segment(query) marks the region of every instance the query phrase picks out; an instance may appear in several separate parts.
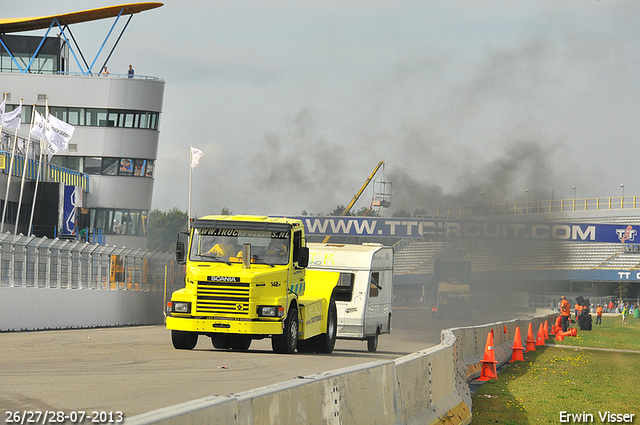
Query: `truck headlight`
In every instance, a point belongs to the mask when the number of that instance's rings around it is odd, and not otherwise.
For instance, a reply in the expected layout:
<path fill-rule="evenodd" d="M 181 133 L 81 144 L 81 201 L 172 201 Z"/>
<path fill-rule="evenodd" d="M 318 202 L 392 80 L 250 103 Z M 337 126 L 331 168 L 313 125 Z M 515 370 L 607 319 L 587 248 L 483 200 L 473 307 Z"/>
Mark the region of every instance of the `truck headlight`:
<path fill-rule="evenodd" d="M 283 317 L 284 313 L 284 307 L 280 306 L 258 306 L 257 312 L 258 316 L 263 317 Z"/>
<path fill-rule="evenodd" d="M 189 302 L 173 302 L 173 312 L 178 313 L 190 313 L 191 311 L 191 303 Z"/>

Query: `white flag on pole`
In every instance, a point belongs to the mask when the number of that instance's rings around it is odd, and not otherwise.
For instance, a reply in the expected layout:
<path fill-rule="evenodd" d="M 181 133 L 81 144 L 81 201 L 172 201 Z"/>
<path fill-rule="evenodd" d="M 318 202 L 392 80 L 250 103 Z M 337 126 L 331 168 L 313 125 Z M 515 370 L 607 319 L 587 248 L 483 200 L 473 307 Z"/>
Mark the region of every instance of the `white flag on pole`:
<path fill-rule="evenodd" d="M 191 147 L 191 168 L 195 168 L 199 165 L 199 161 L 201 157 L 202 157 L 204 153 L 200 150 L 194 147 Z"/>
<path fill-rule="evenodd" d="M 49 143 L 48 161 L 50 162 L 52 156 L 60 150 L 65 149 L 74 132 L 75 127 L 65 122 L 60 120 L 54 116 L 49 114 L 48 124 L 45 127 L 45 137 Z"/>
<path fill-rule="evenodd" d="M 2 116 L 2 124 L 3 128 L 10 129 L 8 128 L 20 129 L 21 119 L 22 105 L 12 111 L 3 113 Z"/>
<path fill-rule="evenodd" d="M 44 117 L 35 110 L 35 115 L 33 125 L 30 130 L 30 134 L 35 138 L 46 139 L 45 132 L 46 125 L 46 121 Z"/>
<path fill-rule="evenodd" d="M 3 100 L 0 104 L 0 122 L 1 122 L 5 112 L 5 100 Z"/>

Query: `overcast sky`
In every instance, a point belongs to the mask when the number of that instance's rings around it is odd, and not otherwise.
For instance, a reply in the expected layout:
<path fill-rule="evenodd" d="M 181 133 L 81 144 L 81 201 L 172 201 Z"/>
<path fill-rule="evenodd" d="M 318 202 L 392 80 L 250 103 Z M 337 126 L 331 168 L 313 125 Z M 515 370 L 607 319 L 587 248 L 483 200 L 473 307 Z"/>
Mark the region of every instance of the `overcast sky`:
<path fill-rule="evenodd" d="M 440 204 L 476 204 L 494 202 L 526 201 L 528 188 L 531 201 L 566 198 L 581 197 L 621 196 L 640 195 L 640 80 L 640 4 L 637 0 L 439 1 L 251 1 L 167 0 L 163 7 L 135 15 L 108 65 L 111 73 L 125 73 L 130 62 L 138 75 L 160 76 L 166 83 L 152 207 L 188 209 L 189 144 L 205 151 L 199 167 L 193 170 L 193 215 L 219 213 L 224 206 L 235 213 L 298 215 L 304 211 L 325 214 L 352 199 L 379 161 L 384 161 L 392 187 L 392 207 L 380 213 L 389 217 L 394 211 L 424 209 L 432 215 Z M 31 0 L 2 5 L 2 17 L 39 16 L 121 4 L 108 0 Z M 113 19 L 71 26 L 86 56 L 94 57 Z M 368 206 L 374 194 L 371 185 L 355 207 Z"/>

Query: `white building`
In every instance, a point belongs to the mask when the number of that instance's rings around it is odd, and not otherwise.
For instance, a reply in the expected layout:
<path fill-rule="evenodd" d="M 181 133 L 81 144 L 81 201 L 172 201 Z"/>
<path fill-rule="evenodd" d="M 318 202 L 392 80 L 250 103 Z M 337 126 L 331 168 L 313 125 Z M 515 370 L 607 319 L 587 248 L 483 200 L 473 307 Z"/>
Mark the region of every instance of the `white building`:
<path fill-rule="evenodd" d="M 162 109 L 165 81 L 155 77 L 135 75 L 100 74 L 103 64 L 94 64 L 99 69 L 91 69 L 91 58 L 85 61 L 65 25 L 107 18 L 121 19 L 163 5 L 159 3 L 139 3 L 38 18 L 0 20 L 0 90 L 6 94 L 6 112 L 11 111 L 23 101 L 21 137 L 27 137 L 33 104 L 44 115 L 46 101 L 51 114 L 76 127 L 68 147 L 55 155 L 51 163 L 80 173 L 71 185 L 82 186 L 78 181 L 88 182 L 82 193 L 82 207 L 77 209 L 77 231 L 88 227 L 90 235 L 104 235 L 103 242 L 112 245 L 146 248 L 146 225 L 152 200 L 155 163 L 158 149 L 160 116 Z M 32 231 L 36 236 L 61 234 L 56 225 L 57 213 L 50 208 L 59 197 L 53 193 L 53 204 L 40 203 L 51 196 L 51 185 L 39 185 Z M 22 172 L 20 152 L 16 157 L 8 200 L 4 231 L 14 231 Z M 35 185 L 35 170 L 24 174 L 29 178 L 22 199 L 17 232 L 27 234 L 29 218 Z M 0 176 L 0 196 L 4 202 L 14 130 L 5 130 L 2 137 L 5 165 Z M 48 32 L 47 28 L 55 28 L 62 33 L 57 37 L 15 35 L 19 32 L 41 30 Z M 72 172 L 41 174 L 41 179 L 55 181 L 74 176 L 73 171 Z M 81 72 L 69 72 L 71 63 L 77 64 Z M 35 169 L 36 160 L 28 166 Z"/>

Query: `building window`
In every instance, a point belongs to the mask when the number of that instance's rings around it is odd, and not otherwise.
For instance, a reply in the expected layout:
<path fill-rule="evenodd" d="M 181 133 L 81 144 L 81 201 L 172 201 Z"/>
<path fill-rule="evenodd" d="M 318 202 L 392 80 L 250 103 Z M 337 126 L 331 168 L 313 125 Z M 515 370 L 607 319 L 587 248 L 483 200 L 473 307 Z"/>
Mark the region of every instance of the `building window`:
<path fill-rule="evenodd" d="M 92 229 L 100 229 L 103 234 L 120 235 L 142 236 L 146 235 L 146 226 L 148 218 L 148 211 L 144 210 L 137 210 L 103 209 L 100 208 L 96 209 L 90 209 L 89 216 L 89 227 Z"/>
<path fill-rule="evenodd" d="M 153 177 L 154 172 L 154 168 L 155 162 L 151 160 L 150 159 L 147 163 L 146 168 L 145 177 Z"/>
<path fill-rule="evenodd" d="M 153 178 L 155 161 L 148 159 L 96 157 L 86 157 L 57 155 L 52 158 L 51 163 L 68 169 L 91 175 L 102 175 L 123 176 L 142 177 Z"/>
<path fill-rule="evenodd" d="M 119 172 L 118 174 L 122 176 L 131 176 L 133 173 L 133 159 L 123 158 L 120 161 Z"/>
<path fill-rule="evenodd" d="M 101 174 L 102 168 L 102 158 L 98 157 L 85 157 L 84 162 L 84 173 L 92 175 L 97 175 Z"/>
<path fill-rule="evenodd" d="M 154 112 L 134 111 L 125 111 L 108 109 L 63 107 L 50 107 L 49 110 L 52 115 L 61 120 L 75 126 L 89 126 L 144 129 L 157 130 L 158 116 L 160 114 Z M 30 124 L 32 109 L 32 105 L 23 105 L 22 124 Z M 44 106 L 37 105 L 36 109 L 42 116 L 47 115 Z M 17 108 L 19 104 L 9 104 L 4 108 L 7 112 Z"/>
<path fill-rule="evenodd" d="M 134 163 L 134 170 L 133 175 L 137 177 L 145 176 L 145 172 L 146 160 L 142 159 L 136 159 Z"/>
<path fill-rule="evenodd" d="M 102 174 L 105 175 L 117 175 L 119 160 L 118 158 L 103 158 L 102 167 Z"/>

